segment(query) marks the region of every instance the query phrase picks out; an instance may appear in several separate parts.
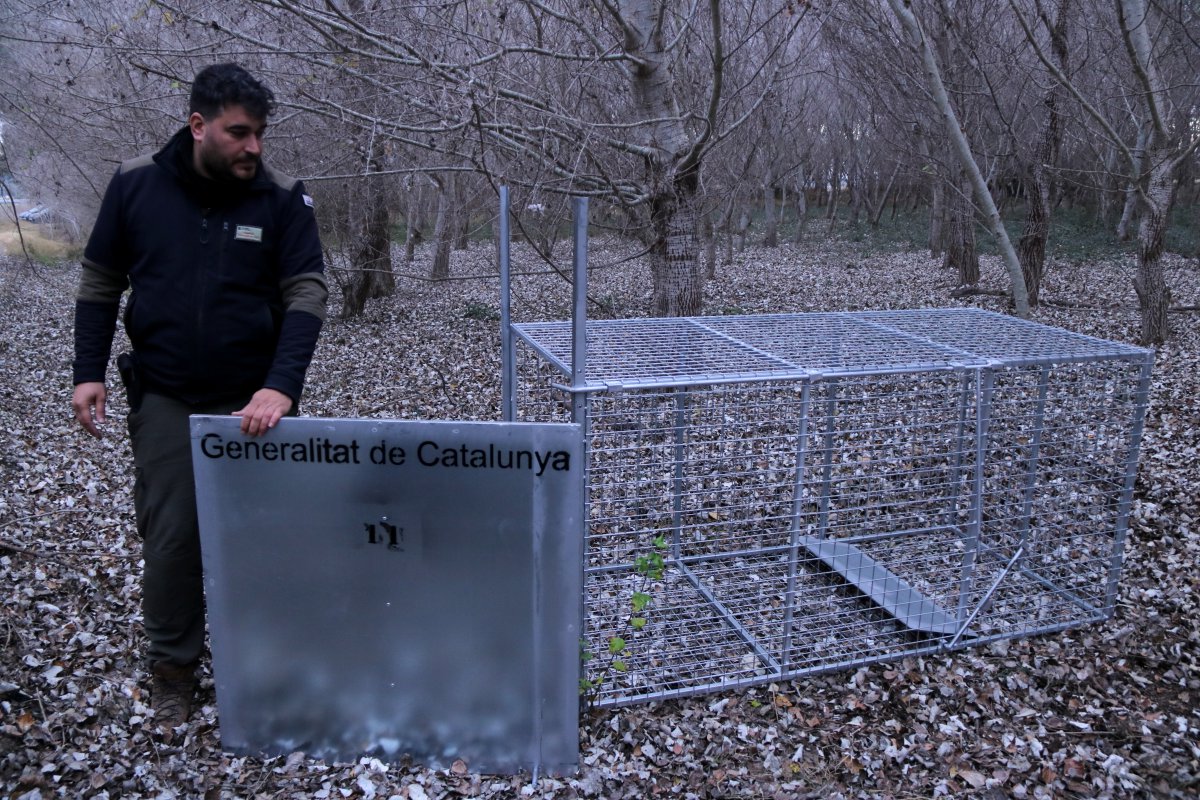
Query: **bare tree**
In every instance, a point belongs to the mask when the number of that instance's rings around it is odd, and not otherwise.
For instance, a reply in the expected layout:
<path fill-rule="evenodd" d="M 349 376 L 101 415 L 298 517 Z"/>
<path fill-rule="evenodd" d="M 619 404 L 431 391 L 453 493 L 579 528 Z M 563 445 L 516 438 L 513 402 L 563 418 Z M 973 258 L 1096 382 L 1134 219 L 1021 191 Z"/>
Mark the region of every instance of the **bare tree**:
<path fill-rule="evenodd" d="M 1171 295 L 1161 263 L 1161 259 L 1170 212 L 1176 196 L 1178 172 L 1200 147 L 1200 133 L 1194 129 L 1194 109 L 1182 108 L 1176 97 L 1180 88 L 1195 80 L 1197 48 L 1191 34 L 1183 25 L 1187 13 L 1165 14 L 1145 0 L 1113 0 L 1113 16 L 1129 68 L 1125 100 L 1138 117 L 1139 142 L 1130 147 L 1099 103 L 1086 96 L 1080 86 L 1068 76 L 1042 48 L 1028 19 L 1013 0 L 1009 1 L 1027 39 L 1048 71 L 1074 96 L 1111 142 L 1121 150 L 1132 175 L 1131 186 L 1136 193 L 1141 218 L 1138 229 L 1138 264 L 1134 284 L 1140 308 L 1140 340 L 1147 345 L 1163 343 L 1169 336 L 1168 312 Z M 1189 76 L 1178 81 L 1168 80 L 1159 64 L 1165 57 L 1171 61 L 1173 74 Z"/>
<path fill-rule="evenodd" d="M 0 69 L 0 111 L 11 124 L 6 132 L 12 152 L 26 154 L 15 165 L 24 186 L 81 219 L 87 219 L 98 206 L 107 181 L 123 159 L 151 151 L 180 126 L 186 106 L 187 86 L 161 79 L 122 54 L 136 52 L 151 53 L 184 48 L 181 26 L 167 25 L 157 10 L 129 0 L 78 4 L 74 7 L 21 0 L 6 3 L 7 29 L 2 32 L 10 68 Z M 95 44 L 85 48 L 75 47 L 77 37 L 92 35 Z"/>
<path fill-rule="evenodd" d="M 1063 106 L 1063 90 L 1055 81 L 1044 93 L 1045 124 L 1035 152 L 1028 167 L 1027 213 L 1019 245 L 1019 257 L 1031 306 L 1038 306 L 1041 284 L 1045 268 L 1046 247 L 1049 234 L 1051 213 L 1057 199 L 1057 185 L 1055 172 L 1062 143 Z M 1038 16 L 1049 36 L 1050 50 L 1056 66 L 1062 74 L 1068 74 L 1068 25 L 1070 17 L 1071 0 L 1059 0 L 1053 19 L 1038 2 Z"/>
<path fill-rule="evenodd" d="M 849 128 L 864 134 L 848 142 L 848 149 L 855 151 L 860 183 L 857 205 L 876 205 L 871 220 L 878 220 L 890 188 L 898 178 L 906 184 L 911 198 L 928 205 L 930 255 L 956 270 L 960 268 L 959 256 L 974 252 L 973 213 L 968 195 L 966 225 L 956 225 L 951 218 L 959 207 L 946 199 L 958 190 L 960 168 L 952 153 L 947 160 L 948 141 L 941 120 L 934 115 L 921 63 L 903 43 L 903 32 L 897 30 L 885 4 L 865 0 L 840 6 L 832 24 L 825 26 L 825 37 L 832 54 L 827 69 L 838 77 L 838 106 L 851 105 Z M 934 32 L 944 61 L 952 52 L 947 20 Z M 979 93 L 962 87 L 955 93 L 960 104 Z M 844 130 L 848 125 L 843 121 L 837 126 Z"/>
<path fill-rule="evenodd" d="M 398 9 L 362 4 L 360 14 L 333 3 L 297 0 L 257 0 L 252 4 L 271 25 L 305 33 L 301 49 L 295 36 L 266 38 L 267 23 L 242 28 L 221 22 L 210 3 L 180 0 L 172 7 L 203 30 L 216 31 L 314 71 L 336 72 L 391 110 L 385 115 L 333 97 L 318 85 L 304 92 L 297 106 L 344 123 L 370 128 L 407 147 L 425 147 L 517 186 L 536 187 L 541 193 L 586 194 L 617 205 L 642 226 L 651 258 L 654 312 L 666 315 L 698 313 L 704 293 L 697 230 L 698 195 L 705 158 L 758 111 L 769 88 L 789 72 L 799 53 L 794 41 L 808 7 L 745 7 L 714 0 L 680 9 L 664 0 L 596 0 L 586 4 L 524 0 L 479 11 L 460 3 Z"/>
<path fill-rule="evenodd" d="M 430 176 L 436 188 L 437 194 L 437 209 L 433 235 L 435 251 L 430 272 L 430 278 L 436 280 L 448 278 L 450 274 L 450 257 L 453 234 L 452 229 L 452 220 L 453 212 L 451 208 L 455 188 L 453 175 L 442 177 L 435 174 Z"/>
<path fill-rule="evenodd" d="M 977 286 L 980 279 L 980 266 L 974 228 L 974 206 L 971 199 L 972 189 L 970 181 L 963 175 L 957 184 L 947 185 L 947 192 L 945 224 L 947 229 L 943 266 L 956 272 L 959 290 Z"/>
<path fill-rule="evenodd" d="M 944 122 L 946 131 L 973 190 L 974 197 L 999 245 L 1004 262 L 1009 272 L 1012 298 L 1018 317 L 1029 317 L 1028 298 L 1020 265 L 985 180 L 975 160 L 946 91 L 936 57 L 920 23 L 910 7 L 901 0 L 888 0 L 891 8 L 919 53 L 924 67 L 930 91 Z"/>
<path fill-rule="evenodd" d="M 516 226 L 550 260 L 570 194 L 590 195 L 597 213 L 647 248 L 654 314 L 697 314 L 723 238 L 725 258 L 752 231 L 776 242 L 779 201 L 797 206 L 799 238 L 808 204 L 822 205 L 830 229 L 862 220 L 879 225 L 887 203 L 930 207 L 930 250 L 950 253 L 961 283 L 975 280 L 974 219 L 985 219 L 1002 248 L 1018 313 L 1023 313 L 1021 291 L 1037 299 L 1054 205 L 1096 199 L 1116 215 L 1126 181 L 1139 224 L 1139 293 L 1160 306 L 1154 266 L 1171 203 L 1169 178 L 1194 165 L 1195 65 L 1194 10 L 1179 0 L 1116 0 L 1102 13 L 1065 0 L 865 0 L 833 5 L 732 3 L 727 0 L 514 0 L 492 4 L 396 4 L 373 0 L 155 0 L 77 0 L 70 5 L 8 0 L 19 35 L 5 38 L 14 69 L 0 71 L 3 111 L 13 122 L 12 141 L 41 160 L 26 166 L 70 202 L 92 206 L 119 160 L 154 149 L 179 123 L 191 75 L 204 63 L 235 58 L 264 76 L 282 101 L 270 135 L 271 160 L 306 179 L 341 257 L 334 263 L 347 315 L 389 288 L 392 220 L 405 213 L 406 259 L 428 259 L 426 274 L 443 274 L 449 253 L 416 247 L 421 238 L 462 244 L 474 198 L 504 182 L 513 188 Z M 1029 199 L 1019 258 L 999 223 L 999 205 Z M 1062 124 L 1077 102 L 1098 122 L 1089 128 Z M 1021 57 L 1019 25 L 1042 63 L 1040 72 Z M 958 206 L 965 169 L 975 207 Z M 438 202 L 443 202 L 443 227 L 434 237 Z"/>

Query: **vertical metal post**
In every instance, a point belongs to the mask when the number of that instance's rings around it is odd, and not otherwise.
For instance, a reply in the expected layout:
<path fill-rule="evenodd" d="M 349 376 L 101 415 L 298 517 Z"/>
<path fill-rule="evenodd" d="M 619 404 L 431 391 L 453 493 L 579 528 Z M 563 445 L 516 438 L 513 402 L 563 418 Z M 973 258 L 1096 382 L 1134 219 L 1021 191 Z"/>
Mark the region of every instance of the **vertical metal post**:
<path fill-rule="evenodd" d="M 499 215 L 498 254 L 501 301 L 500 315 L 502 358 L 502 419 L 507 422 L 516 420 L 516 402 L 515 397 L 516 373 L 514 341 L 511 326 L 511 253 L 509 203 L 509 188 L 503 185 L 499 190 Z"/>
<path fill-rule="evenodd" d="M 672 503 L 673 521 L 671 555 L 676 562 L 681 558 L 682 516 L 682 500 L 686 451 L 687 406 L 689 394 L 687 388 L 675 388 L 673 392 L 675 404 Z"/>
<path fill-rule="evenodd" d="M 837 400 L 839 385 L 838 380 L 831 380 L 828 384 L 829 397 L 826 403 L 826 411 L 824 419 L 825 431 L 823 438 L 823 444 L 821 492 L 819 506 L 817 538 L 824 539 L 828 534 L 828 522 L 831 497 L 833 449 L 834 439 L 834 430 Z"/>
<path fill-rule="evenodd" d="M 1118 581 L 1122 570 L 1125 544 L 1136 476 L 1139 450 L 1143 432 L 1151 381 L 1151 373 L 1154 357 L 1152 352 L 1146 357 L 1141 366 L 1137 391 L 1134 398 L 1129 448 L 1126 457 L 1124 482 L 1119 501 L 1116 525 L 1107 581 L 1104 610 L 1106 615 L 1111 615 L 1115 607 Z"/>
<path fill-rule="evenodd" d="M 957 619 L 961 622 L 968 618 L 969 597 L 973 587 L 975 561 L 981 538 L 984 503 L 984 481 L 987 452 L 990 411 L 994 388 L 994 370 L 990 368 L 981 369 L 976 384 L 976 410 L 975 467 L 972 488 L 970 517 L 965 538 L 960 580 L 960 588 Z"/>
<path fill-rule="evenodd" d="M 950 473 L 948 477 L 949 505 L 945 524 L 950 527 L 956 523 L 959 506 L 960 488 L 959 484 L 962 473 L 965 443 L 965 429 L 969 402 L 971 395 L 971 371 L 963 371 L 959 399 L 957 427 L 954 440 Z M 976 378 L 979 371 L 975 371 Z"/>
<path fill-rule="evenodd" d="M 586 564 L 591 551 L 590 496 L 591 486 L 589 396 L 586 387 L 587 324 L 586 306 L 587 286 L 588 200 L 577 196 L 573 201 L 573 294 L 571 383 L 572 421 L 581 425 L 583 473 L 582 501 L 580 510 L 583 530 L 583 556 L 580 561 L 580 585 L 583 589 L 579 627 L 581 642 L 585 642 L 588 631 L 587 621 L 589 613 Z M 586 673 L 587 666 L 580 664 L 581 673 Z"/>
<path fill-rule="evenodd" d="M 785 610 L 782 646 L 779 661 L 781 674 L 786 674 L 790 670 L 792 641 L 794 624 L 794 610 L 801 532 L 801 521 L 803 514 L 803 496 L 807 456 L 807 434 L 810 403 L 811 380 L 805 379 L 802 385 L 799 428 L 797 438 L 795 478 L 787 578 L 784 605 Z"/>
<path fill-rule="evenodd" d="M 587 407 L 586 376 L 587 338 L 587 288 L 588 198 L 576 196 L 573 200 L 573 277 L 572 358 L 572 422 L 585 423 Z"/>
<path fill-rule="evenodd" d="M 1035 427 L 1030 447 L 1023 498 L 1022 512 L 1020 524 L 1020 547 L 1026 547 L 1030 533 L 1034 493 L 1038 478 L 1040 450 L 1044 430 L 1045 408 L 1051 371 L 1049 367 L 1043 367 L 1039 374 L 1038 394 L 1035 409 Z"/>

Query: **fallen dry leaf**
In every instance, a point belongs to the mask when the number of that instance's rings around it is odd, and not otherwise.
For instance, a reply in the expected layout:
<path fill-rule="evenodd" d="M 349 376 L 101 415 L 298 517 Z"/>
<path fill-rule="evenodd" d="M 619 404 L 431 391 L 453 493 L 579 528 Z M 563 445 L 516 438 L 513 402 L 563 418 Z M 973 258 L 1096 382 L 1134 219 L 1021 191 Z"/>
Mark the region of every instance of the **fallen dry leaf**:
<path fill-rule="evenodd" d="M 152 740 L 139 723 L 146 718 L 140 613 L 140 551 L 132 516 L 132 475 L 121 392 L 111 394 L 108 435 L 96 443 L 78 432 L 69 412 L 72 308 L 78 266 L 38 266 L 38 277 L 12 259 L 0 261 L 0 531 L 0 584 L 8 590 L 0 609 L 0 796 L 118 798 L 303 798 L 388 797 L 571 798 L 790 798 L 927 797 L 958 791 L 998 797 L 1193 798 L 1200 795 L 1200 451 L 1200 313 L 1172 313 L 1173 339 L 1158 349 L 1122 576 L 1112 620 L 1089 627 L 785 682 L 769 692 L 742 689 L 597 712 L 583 717 L 578 775 L 497 777 L 475 774 L 461 761 L 442 771 L 404 764 L 328 763 L 306 758 L 262 758 L 222 752 L 212 677 L 207 667 L 186 741 L 168 747 Z M 498 309 L 495 279 L 434 284 L 401 277 L 394 297 L 370 301 L 362 318 L 327 323 L 300 410 L 314 416 L 492 420 L 501 418 L 498 324 L 471 309 Z M 829 241 L 736 253 L 706 288 L 706 314 L 975 305 L 1004 313 L 1003 297 L 949 298 L 953 278 L 923 251 L 868 252 L 861 243 Z M 1137 324 L 1132 257 L 1049 264 L 1038 321 L 1109 339 L 1132 341 Z M 642 259 L 612 266 L 636 248 L 599 237 L 592 244 L 593 292 L 617 316 L 644 316 L 650 279 Z M 516 278 L 514 316 L 519 321 L 567 319 L 570 287 L 552 274 Z M 1195 261 L 1167 255 L 1164 265 L 1178 306 L 1200 306 L 1200 272 Z M 483 244 L 453 254 L 456 276 L 492 271 L 495 247 Z M 1007 280 L 998 259 L 983 257 L 983 286 L 1001 289 Z M 513 256 L 534 271 L 523 245 Z M 970 764 L 951 778 L 950 765 Z"/>

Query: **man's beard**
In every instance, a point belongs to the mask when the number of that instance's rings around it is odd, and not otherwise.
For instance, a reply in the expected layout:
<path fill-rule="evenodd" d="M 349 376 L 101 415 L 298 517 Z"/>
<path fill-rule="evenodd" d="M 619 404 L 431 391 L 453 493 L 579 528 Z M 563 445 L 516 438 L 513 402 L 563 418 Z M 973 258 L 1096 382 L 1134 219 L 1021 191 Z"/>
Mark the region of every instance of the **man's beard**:
<path fill-rule="evenodd" d="M 234 181 L 241 182 L 252 180 L 257 174 L 260 158 L 253 156 L 243 156 L 231 163 L 227 161 L 218 154 L 207 151 L 201 146 L 200 159 L 205 170 L 212 179 L 223 182 L 230 182 Z M 254 170 L 247 176 L 243 176 L 234 170 L 234 166 L 239 163 L 244 164 L 248 163 L 254 165 Z"/>

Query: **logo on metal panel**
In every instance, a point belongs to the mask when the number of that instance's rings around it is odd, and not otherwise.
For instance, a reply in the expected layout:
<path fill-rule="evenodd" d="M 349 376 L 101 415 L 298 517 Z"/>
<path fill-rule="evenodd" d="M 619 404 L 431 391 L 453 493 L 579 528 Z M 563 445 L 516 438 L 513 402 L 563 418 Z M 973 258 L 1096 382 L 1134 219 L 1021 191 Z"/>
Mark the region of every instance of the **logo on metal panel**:
<path fill-rule="evenodd" d="M 405 533 L 405 528 L 400 526 L 388 523 L 385 519 L 377 523 L 363 523 L 369 544 L 386 544 L 387 550 L 395 552 L 405 552 L 406 548 Z"/>
<path fill-rule="evenodd" d="M 380 516 L 370 516 L 361 522 L 357 528 L 349 528 L 345 530 L 357 530 L 357 534 L 352 534 L 352 549 L 363 551 L 382 551 L 390 553 L 401 554 L 405 560 L 415 559 L 420 560 L 423 556 L 423 538 L 422 523 L 419 516 L 403 511 L 390 511 Z"/>

